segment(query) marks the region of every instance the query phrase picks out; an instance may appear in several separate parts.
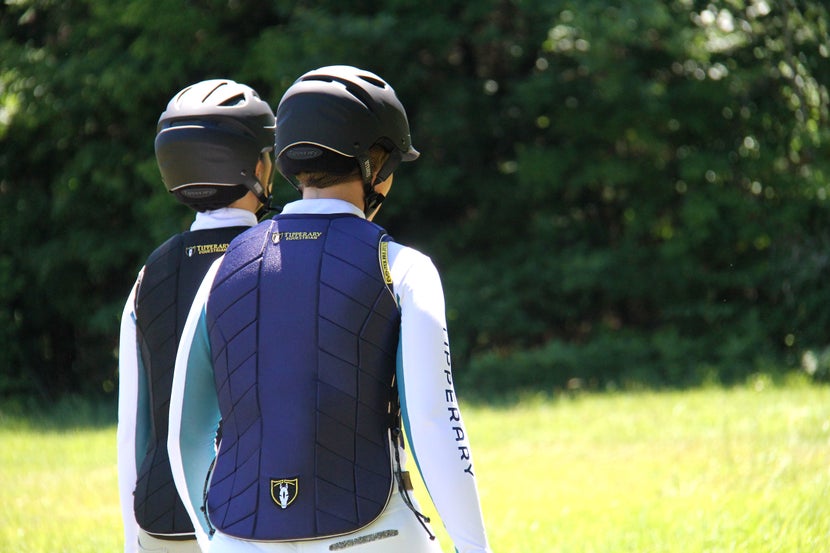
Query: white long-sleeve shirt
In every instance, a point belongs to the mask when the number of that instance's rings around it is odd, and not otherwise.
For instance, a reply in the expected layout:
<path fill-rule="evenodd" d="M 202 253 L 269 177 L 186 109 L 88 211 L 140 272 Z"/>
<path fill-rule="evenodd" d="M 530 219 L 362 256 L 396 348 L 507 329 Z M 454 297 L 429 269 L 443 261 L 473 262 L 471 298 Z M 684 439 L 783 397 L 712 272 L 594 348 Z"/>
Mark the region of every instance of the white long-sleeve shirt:
<path fill-rule="evenodd" d="M 490 552 L 482 516 L 469 443 L 454 390 L 446 325 L 444 297 L 439 274 L 430 259 L 414 249 L 392 242 L 388 252 L 394 292 L 401 312 L 401 329 L 397 373 L 403 421 L 419 471 L 439 515 L 457 550 L 462 553 Z M 204 549 L 208 542 L 206 518 L 201 511 L 205 478 L 214 455 L 213 433 L 219 418 L 217 393 L 214 386 L 210 347 L 205 320 L 205 312 L 211 286 L 221 259 L 209 270 L 195 298 L 179 346 L 170 405 L 169 455 L 175 481 Z M 285 206 L 283 214 L 319 214 L 350 213 L 363 217 L 363 213 L 350 203 L 331 199 L 298 200 Z M 262 544 L 262 551 L 268 551 L 268 544 Z"/>
<path fill-rule="evenodd" d="M 139 349 L 136 325 L 135 300 L 138 284 L 144 272 L 143 266 L 125 304 L 121 318 L 119 348 L 119 385 L 117 438 L 119 490 L 125 541 L 125 553 L 136 553 L 138 528 L 133 507 L 133 493 L 136 485 L 138 465 L 142 459 L 136 459 L 146 451 L 151 435 L 151 408 L 144 370 Z M 232 208 L 223 208 L 215 210 L 197 213 L 190 227 L 191 231 L 231 227 L 254 226 L 257 222 L 256 216 L 248 210 Z"/>

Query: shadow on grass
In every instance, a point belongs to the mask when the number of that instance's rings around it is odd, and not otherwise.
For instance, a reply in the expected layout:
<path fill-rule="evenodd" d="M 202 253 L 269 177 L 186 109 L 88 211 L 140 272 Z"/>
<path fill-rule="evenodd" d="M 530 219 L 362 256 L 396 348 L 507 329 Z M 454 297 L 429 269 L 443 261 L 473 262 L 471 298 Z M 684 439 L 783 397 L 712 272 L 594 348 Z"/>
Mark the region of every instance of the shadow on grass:
<path fill-rule="evenodd" d="M 78 396 L 68 396 L 53 402 L 46 402 L 33 398 L 22 398 L 0 399 L 0 426 L 6 429 L 26 429 L 38 431 L 63 431 L 77 429 L 104 428 L 115 425 L 117 421 L 117 404 L 115 398 L 86 398 Z"/>

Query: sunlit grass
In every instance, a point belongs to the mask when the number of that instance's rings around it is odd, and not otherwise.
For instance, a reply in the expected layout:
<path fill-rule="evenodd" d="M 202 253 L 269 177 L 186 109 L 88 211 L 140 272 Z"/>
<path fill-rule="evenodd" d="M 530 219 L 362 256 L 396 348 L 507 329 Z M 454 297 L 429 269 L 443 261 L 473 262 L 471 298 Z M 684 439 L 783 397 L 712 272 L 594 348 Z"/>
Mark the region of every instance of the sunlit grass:
<path fill-rule="evenodd" d="M 694 391 L 590 394 L 557 397 L 529 396 L 505 405 L 464 404 L 464 415 L 473 442 L 475 466 L 491 543 L 496 552 L 813 552 L 830 551 L 830 437 L 830 388 L 796 382 L 777 388 L 761 377 L 738 389 L 714 388 Z M 0 411 L 0 549 L 24 553 L 87 552 L 115 552 L 121 550 L 121 531 L 116 481 L 114 424 L 62 428 L 61 424 L 28 424 L 25 418 L 3 415 Z M 445 551 L 452 549 L 439 521 L 434 524 Z M 423 492 L 418 495 L 426 512 L 436 516 Z"/>
<path fill-rule="evenodd" d="M 113 428 L 39 431 L 24 427 L 0 430 L 0 550 L 21 553 L 76 553 L 113 552 L 123 549 L 120 530 L 120 514 L 116 481 L 117 477 Z"/>
<path fill-rule="evenodd" d="M 776 389 L 762 377 L 737 390 L 711 389 L 681 392 L 567 396 L 556 400 L 531 396 L 506 408 L 465 405 L 465 416 L 473 442 L 476 467 L 489 535 L 496 552 L 759 552 L 764 551 L 809 552 L 830 551 L 830 398 L 830 389 L 795 383 Z M 449 544 L 442 531 L 442 544 Z"/>

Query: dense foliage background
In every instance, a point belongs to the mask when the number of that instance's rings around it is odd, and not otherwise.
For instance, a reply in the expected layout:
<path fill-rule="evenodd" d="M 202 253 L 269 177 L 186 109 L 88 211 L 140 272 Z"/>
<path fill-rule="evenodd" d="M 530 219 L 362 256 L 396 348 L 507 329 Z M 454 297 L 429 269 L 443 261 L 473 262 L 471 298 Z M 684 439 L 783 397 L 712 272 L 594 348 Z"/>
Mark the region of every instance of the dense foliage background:
<path fill-rule="evenodd" d="M 283 91 L 305 70 L 345 62 L 375 71 L 392 83 L 409 112 L 414 142 L 423 157 L 399 169 L 393 193 L 378 219 L 400 240 L 431 254 L 443 275 L 457 378 L 484 392 L 522 387 L 686 385 L 708 380 L 728 382 L 771 367 L 804 367 L 819 378 L 828 375 L 830 332 L 830 115 L 830 42 L 828 10 L 822 0 L 571 0 L 274 1 L 230 0 L 7 0 L 0 8 L 0 395 L 18 394 L 113 393 L 116 386 L 118 324 L 124 300 L 146 255 L 164 238 L 187 227 L 192 215 L 166 195 L 152 157 L 155 124 L 169 97 L 188 83 L 222 75 L 250 84 L 275 107 Z M 294 199 L 289 185 L 280 183 L 279 201 Z"/>

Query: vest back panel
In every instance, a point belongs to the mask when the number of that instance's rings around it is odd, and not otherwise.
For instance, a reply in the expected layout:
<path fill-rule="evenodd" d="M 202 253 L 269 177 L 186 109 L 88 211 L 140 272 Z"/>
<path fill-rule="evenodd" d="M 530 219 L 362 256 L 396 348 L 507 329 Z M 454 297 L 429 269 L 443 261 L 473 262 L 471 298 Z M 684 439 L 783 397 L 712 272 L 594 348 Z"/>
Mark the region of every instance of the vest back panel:
<path fill-rule="evenodd" d="M 140 354 L 150 398 L 151 424 L 149 447 L 139 465 L 134 496 L 134 506 L 137 522 L 142 529 L 154 535 L 172 535 L 191 534 L 194 530 L 175 488 L 169 463 L 167 448 L 169 402 L 178 343 L 193 299 L 200 283 L 211 264 L 223 253 L 232 239 L 249 227 L 231 227 L 187 232 L 173 236 L 160 246 L 148 257 L 137 292 L 135 307 Z"/>
<path fill-rule="evenodd" d="M 350 533 L 375 520 L 387 503 L 393 486 L 388 432 L 400 321 L 397 305 L 385 282 L 379 259 L 379 245 L 386 235 L 382 228 L 352 215 L 282 215 L 257 226 L 229 249 L 217 274 L 207 308 L 207 320 L 224 433 L 206 500 L 211 521 L 220 531 L 246 540 L 289 541 Z"/>

